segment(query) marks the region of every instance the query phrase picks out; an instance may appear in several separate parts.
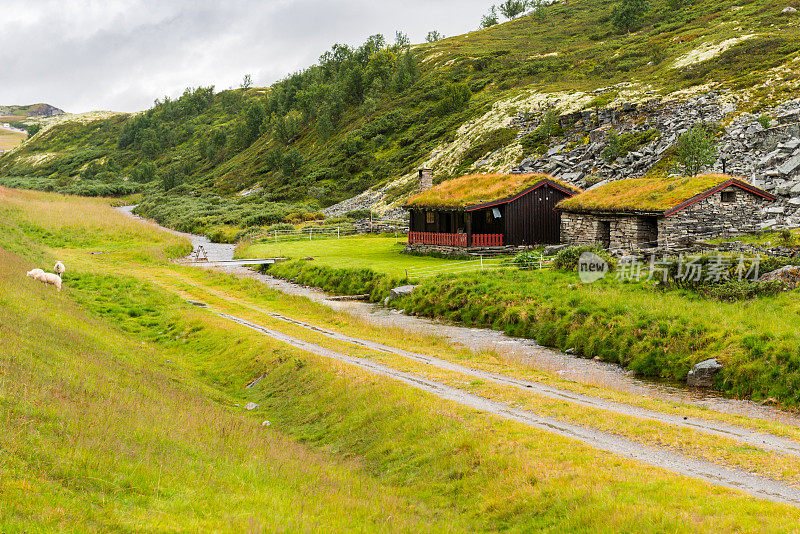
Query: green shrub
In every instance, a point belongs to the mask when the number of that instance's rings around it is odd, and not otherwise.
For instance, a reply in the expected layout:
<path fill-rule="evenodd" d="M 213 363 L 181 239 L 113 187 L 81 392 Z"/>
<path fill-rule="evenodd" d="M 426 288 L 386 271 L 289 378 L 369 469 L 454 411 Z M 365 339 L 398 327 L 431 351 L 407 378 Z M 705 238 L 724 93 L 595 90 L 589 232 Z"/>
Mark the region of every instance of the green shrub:
<path fill-rule="evenodd" d="M 534 131 L 522 138 L 521 143 L 525 154 L 541 153 L 549 145 L 551 138 L 563 135 L 563 131 L 560 124 L 558 110 L 551 108 L 545 112 L 539 125 Z"/>
<path fill-rule="evenodd" d="M 717 150 L 715 144 L 715 130 L 713 126 L 701 123 L 696 125 L 688 132 L 681 135 L 678 140 L 675 156 L 679 173 L 686 176 L 696 176 L 715 162 L 717 158 Z"/>
<path fill-rule="evenodd" d="M 359 295 L 368 294 L 373 302 L 381 301 L 387 297 L 391 289 L 407 283 L 407 279 L 394 278 L 367 268 L 354 269 L 350 268 L 337 268 L 321 265 L 316 265 L 309 261 L 303 260 L 296 260 L 261 267 L 261 271 L 276 277 L 289 280 L 299 284 L 319 288 L 325 291 L 340 295 Z"/>
<path fill-rule="evenodd" d="M 571 246 L 561 250 L 555 257 L 552 266 L 555 269 L 566 271 L 577 271 L 578 263 L 580 256 L 586 252 L 591 252 L 597 255 L 606 261 L 609 265 L 609 270 L 613 270 L 617 260 L 605 250 L 602 246 L 594 244 L 595 245 L 581 245 Z"/>
<path fill-rule="evenodd" d="M 462 157 L 462 165 L 469 166 L 473 164 L 476 160 L 509 144 L 516 138 L 518 131 L 516 128 L 500 128 L 486 133 L 474 144 L 467 150 L 464 153 Z"/>
<path fill-rule="evenodd" d="M 660 137 L 660 132 L 655 129 L 651 129 L 644 132 L 629 132 L 620 134 L 613 130 L 609 132 L 607 143 L 602 155 L 606 162 L 611 163 L 620 157 L 624 157 L 629 153 L 640 147 L 650 143 Z"/>
<path fill-rule="evenodd" d="M 446 115 L 453 112 L 460 110 L 466 107 L 473 94 L 470 89 L 465 83 L 451 83 L 444 88 L 441 92 L 439 100 L 435 107 L 435 113 L 440 116 Z"/>
<path fill-rule="evenodd" d="M 214 243 L 234 243 L 237 241 L 238 235 L 241 229 L 237 227 L 227 226 L 215 226 L 206 232 L 206 236 Z"/>
<path fill-rule="evenodd" d="M 366 209 L 362 209 L 360 210 L 353 210 L 346 213 L 345 212 L 345 216 L 350 219 L 357 220 L 362 219 L 369 218 L 371 214 L 371 211 Z"/>
<path fill-rule="evenodd" d="M 542 255 L 540 251 L 525 251 L 515 255 L 513 258 L 504 262 L 506 264 L 514 265 L 521 269 L 531 269 L 540 265 L 542 259 Z"/>
<path fill-rule="evenodd" d="M 744 280 L 727 280 L 721 283 L 710 285 L 701 290 L 701 294 L 706 297 L 722 301 L 732 302 L 751 299 L 759 297 L 774 296 L 782 291 L 782 285 L 780 281 L 762 282 L 755 282 Z"/>

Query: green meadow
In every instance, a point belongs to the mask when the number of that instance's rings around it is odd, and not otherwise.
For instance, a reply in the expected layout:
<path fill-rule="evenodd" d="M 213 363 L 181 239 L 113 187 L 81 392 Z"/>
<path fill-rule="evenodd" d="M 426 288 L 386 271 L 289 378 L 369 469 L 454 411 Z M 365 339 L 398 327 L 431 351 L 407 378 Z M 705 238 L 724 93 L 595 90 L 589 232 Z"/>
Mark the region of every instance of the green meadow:
<path fill-rule="evenodd" d="M 0 331 L 4 343 L 0 363 L 0 442 L 2 449 L 0 531 L 367 531 L 676 531 L 788 531 L 798 523 L 797 510 L 674 475 L 445 401 L 339 363 L 331 362 L 279 343 L 187 303 L 175 291 L 217 291 L 245 302 L 333 324 L 407 347 L 446 355 L 455 350 L 433 338 L 360 326 L 300 298 L 283 296 L 258 284 L 169 264 L 166 259 L 187 253 L 186 242 L 111 211 L 104 201 L 0 189 Z M 60 294 L 23 276 L 33 266 L 49 266 L 56 257 L 68 263 L 64 289 Z M 744 453 L 719 442 L 735 459 Z M 249 401 L 260 405 L 253 411 L 243 409 Z M 220 302 L 237 314 L 245 311 Z M 212 302 L 213 293 L 198 295 Z M 260 376 L 256 387 L 244 387 Z M 485 390 L 487 396 L 507 394 Z"/>

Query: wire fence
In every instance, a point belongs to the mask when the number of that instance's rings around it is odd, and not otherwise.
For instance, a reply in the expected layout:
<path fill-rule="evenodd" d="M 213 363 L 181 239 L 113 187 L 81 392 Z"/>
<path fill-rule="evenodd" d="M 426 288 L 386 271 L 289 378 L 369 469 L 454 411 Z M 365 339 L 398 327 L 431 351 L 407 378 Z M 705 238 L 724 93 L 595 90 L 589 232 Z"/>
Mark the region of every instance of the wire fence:
<path fill-rule="evenodd" d="M 400 234 L 405 235 L 408 231 L 408 222 L 398 219 L 381 219 L 354 226 L 334 226 L 321 227 L 309 226 L 298 229 L 276 229 L 252 235 L 247 238 L 253 243 L 263 243 L 287 241 L 329 239 L 339 239 L 347 237 L 380 233 L 395 233 L 397 238 Z"/>
<path fill-rule="evenodd" d="M 442 265 L 427 267 L 407 269 L 406 274 L 407 278 L 417 280 L 433 277 L 445 274 L 459 274 L 463 273 L 493 271 L 512 269 L 539 270 L 551 267 L 554 258 L 540 255 L 523 260 L 504 258 L 485 258 L 481 256 L 473 260 L 464 260 Z"/>

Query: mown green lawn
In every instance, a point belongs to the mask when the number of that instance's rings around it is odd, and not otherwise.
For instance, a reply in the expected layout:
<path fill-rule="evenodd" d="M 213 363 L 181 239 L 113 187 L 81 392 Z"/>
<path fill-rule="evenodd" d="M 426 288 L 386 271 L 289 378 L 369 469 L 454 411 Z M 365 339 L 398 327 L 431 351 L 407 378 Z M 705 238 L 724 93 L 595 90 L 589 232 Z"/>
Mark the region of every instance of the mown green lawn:
<path fill-rule="evenodd" d="M 314 258 L 313 263 L 338 268 L 368 268 L 392 277 L 403 278 L 408 273 L 409 278 L 414 279 L 442 269 L 455 269 L 455 265 L 465 264 L 463 259 L 448 259 L 401 254 L 407 241 L 405 237 L 352 236 L 339 239 L 302 240 L 273 243 L 255 244 L 237 251 L 237 258 L 257 258 L 284 257 L 292 259 Z M 495 263 L 499 260 L 486 260 L 485 264 Z M 480 266 L 480 261 L 471 260 Z"/>

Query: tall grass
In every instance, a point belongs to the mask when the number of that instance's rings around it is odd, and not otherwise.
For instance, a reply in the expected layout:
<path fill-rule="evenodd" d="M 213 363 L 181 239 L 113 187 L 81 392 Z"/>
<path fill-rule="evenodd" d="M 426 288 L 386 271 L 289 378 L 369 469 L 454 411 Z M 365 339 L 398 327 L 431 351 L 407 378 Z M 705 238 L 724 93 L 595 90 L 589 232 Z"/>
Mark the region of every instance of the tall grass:
<path fill-rule="evenodd" d="M 693 364 L 707 358 L 718 357 L 725 367 L 715 381 L 715 387 L 727 393 L 758 399 L 773 397 L 791 405 L 800 404 L 800 359 L 798 307 L 795 293 L 731 303 L 703 299 L 688 291 L 652 291 L 639 284 L 606 280 L 590 285 L 581 284 L 574 273 L 505 271 L 490 274 L 476 273 L 425 281 L 413 294 L 396 304 L 408 312 L 502 330 L 510 335 L 535 339 L 541 344 L 562 349 L 573 349 L 582 356 L 617 363 L 642 375 L 682 380 Z"/>

